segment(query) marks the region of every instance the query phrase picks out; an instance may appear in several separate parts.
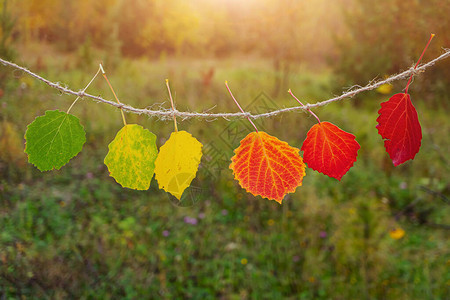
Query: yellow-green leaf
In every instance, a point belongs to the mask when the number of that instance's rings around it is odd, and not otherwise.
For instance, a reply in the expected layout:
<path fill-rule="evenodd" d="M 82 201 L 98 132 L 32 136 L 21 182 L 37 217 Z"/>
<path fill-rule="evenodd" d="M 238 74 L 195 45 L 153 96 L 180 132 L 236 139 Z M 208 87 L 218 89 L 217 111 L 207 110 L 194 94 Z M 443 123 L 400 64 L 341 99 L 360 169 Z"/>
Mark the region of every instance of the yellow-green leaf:
<path fill-rule="evenodd" d="M 190 185 L 191 181 L 195 178 L 202 155 L 202 144 L 188 132 L 184 131 L 180 131 L 176 132 L 173 132 L 165 144 L 160 148 L 160 152 L 155 162 L 155 177 L 157 180 L 160 188 L 170 193 L 179 200 L 180 200 L 185 189 Z"/>
<path fill-rule="evenodd" d="M 105 165 L 107 166 L 111 176 L 120 184 L 124 187 L 139 190 L 147 190 L 149 186 L 154 173 L 156 155 L 157 157 L 156 137 L 153 133 L 136 124 L 130 124 L 123 127 L 117 134 L 115 138 L 109 145 L 109 151 L 104 161 Z"/>
<path fill-rule="evenodd" d="M 384 84 L 380 86 L 375 90 L 378 92 L 382 94 L 390 94 L 392 92 L 393 86 L 392 84 Z"/>

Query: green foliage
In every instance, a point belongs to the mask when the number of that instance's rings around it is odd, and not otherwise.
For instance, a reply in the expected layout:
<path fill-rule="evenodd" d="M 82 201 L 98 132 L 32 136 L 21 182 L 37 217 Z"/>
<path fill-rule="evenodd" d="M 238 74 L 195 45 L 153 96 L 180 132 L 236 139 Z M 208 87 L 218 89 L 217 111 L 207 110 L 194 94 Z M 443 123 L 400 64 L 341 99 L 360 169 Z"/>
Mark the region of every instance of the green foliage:
<path fill-rule="evenodd" d="M 244 193 L 236 193 L 236 186 L 227 184 L 225 180 L 214 187 L 215 198 L 204 197 L 192 208 L 178 208 L 173 206 L 164 192 L 159 192 L 155 182 L 147 194 L 122 189 L 112 182 L 101 180 L 105 171 L 84 175 L 91 168 L 81 166 L 90 164 L 94 159 L 85 154 L 79 171 L 64 168 L 58 178 L 47 173 L 42 182 L 13 185 L 2 184 L 3 190 L 1 194 L 5 214 L 0 217 L 0 225 L 3 229 L 0 238 L 1 249 L 0 285 L 4 294 L 13 297 L 21 294 L 41 298 L 71 297 L 76 298 L 219 298 L 280 298 L 284 297 L 327 299 L 337 297 L 348 299 L 365 297 L 391 299 L 444 299 L 445 295 L 445 232 L 416 225 L 405 223 L 406 237 L 401 240 L 392 240 L 387 234 L 394 224 L 387 204 L 374 197 L 361 197 L 346 201 L 335 201 L 330 197 L 316 197 L 315 189 L 304 190 L 301 196 L 291 198 L 283 210 L 267 201 L 256 202 Z M 374 185 L 367 183 L 364 190 L 372 192 Z M 187 222 L 186 217 L 195 219 L 197 223 Z M 207 187 L 208 181 L 200 182 Z"/>
<path fill-rule="evenodd" d="M 44 171 L 59 169 L 80 152 L 86 140 L 84 128 L 80 123 L 78 118 L 70 114 L 56 110 L 46 112 L 44 116 L 37 117 L 32 123 L 28 125 L 25 135 L 26 143 L 25 151 L 28 155 L 29 162 L 35 165 L 39 170 Z"/>

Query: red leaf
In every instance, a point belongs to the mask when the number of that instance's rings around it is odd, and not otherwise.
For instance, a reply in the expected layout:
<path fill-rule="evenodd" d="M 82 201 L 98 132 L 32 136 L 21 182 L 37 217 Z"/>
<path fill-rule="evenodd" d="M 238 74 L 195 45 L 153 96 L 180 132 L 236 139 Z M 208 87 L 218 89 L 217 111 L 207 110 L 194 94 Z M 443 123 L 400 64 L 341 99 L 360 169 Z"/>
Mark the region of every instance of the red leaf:
<path fill-rule="evenodd" d="M 264 132 L 260 131 L 250 133 L 241 141 L 240 145 L 235 151 L 235 156 L 232 157 L 230 167 L 233 171 L 236 180 L 238 180 L 240 185 L 255 196 L 260 195 L 271 200 L 275 200 L 281 204 L 282 200 L 286 194 L 295 192 L 295 189 L 302 184 L 302 180 L 305 175 L 305 165 L 299 153 L 299 149 L 290 146 L 285 142 L 279 140 L 275 137 L 271 136 Z"/>
<path fill-rule="evenodd" d="M 332 123 L 326 122 L 322 122 L 315 125 L 308 131 L 307 136 L 303 144 L 301 149 L 304 153 L 303 157 L 309 168 L 311 168 L 328 176 L 340 180 L 353 165 L 356 160 L 358 150 L 360 149 L 360 145 L 355 139 L 354 135 L 344 131 Z"/>
<path fill-rule="evenodd" d="M 413 159 L 420 149 L 422 136 L 421 128 L 416 110 L 411 102 L 410 95 L 405 93 L 399 93 L 392 96 L 388 101 L 381 103 L 381 108 L 378 112 L 379 116 L 377 119 L 378 124 L 376 127 L 379 133 L 385 141 L 384 142 L 385 147 L 394 165 L 397 166 L 410 159 Z"/>

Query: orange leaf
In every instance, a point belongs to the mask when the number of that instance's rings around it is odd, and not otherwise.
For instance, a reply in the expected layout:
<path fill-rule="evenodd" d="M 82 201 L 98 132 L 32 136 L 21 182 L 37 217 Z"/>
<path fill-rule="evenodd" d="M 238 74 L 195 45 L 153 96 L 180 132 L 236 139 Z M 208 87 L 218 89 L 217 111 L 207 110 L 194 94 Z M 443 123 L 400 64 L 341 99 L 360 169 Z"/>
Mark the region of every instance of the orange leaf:
<path fill-rule="evenodd" d="M 308 167 L 318 171 L 326 175 L 340 180 L 353 165 L 356 160 L 357 152 L 360 148 L 359 144 L 355 139 L 354 135 L 344 131 L 332 123 L 326 122 L 322 122 L 315 125 L 308 131 L 307 136 L 302 146 L 301 150 L 304 151 L 304 160 L 308 165 Z"/>
<path fill-rule="evenodd" d="M 235 178 L 244 189 L 256 196 L 259 195 L 270 200 L 275 200 L 281 204 L 282 200 L 287 193 L 293 193 L 298 186 L 301 186 L 303 177 L 305 176 L 305 165 L 302 158 L 299 154 L 299 149 L 290 146 L 285 142 L 278 140 L 277 138 L 260 131 L 250 133 L 241 141 L 240 145 L 235 151 L 235 156 L 232 157 L 230 167 L 233 171 Z"/>

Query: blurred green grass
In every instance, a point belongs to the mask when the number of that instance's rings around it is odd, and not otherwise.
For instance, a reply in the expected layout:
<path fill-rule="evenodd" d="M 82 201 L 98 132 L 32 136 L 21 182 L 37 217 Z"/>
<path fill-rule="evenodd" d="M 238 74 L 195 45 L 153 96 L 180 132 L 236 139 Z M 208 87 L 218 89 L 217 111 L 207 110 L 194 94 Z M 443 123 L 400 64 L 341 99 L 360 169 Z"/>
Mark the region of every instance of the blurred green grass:
<path fill-rule="evenodd" d="M 0 211 L 0 292 L 7 298 L 110 298 L 277 299 L 446 299 L 450 280 L 448 273 L 448 230 L 440 226 L 448 221 L 449 205 L 440 198 L 448 199 L 448 118 L 445 112 L 427 106 L 426 102 L 414 98 L 414 85 L 410 89 L 424 132 L 421 150 L 414 160 L 396 168 L 392 167 L 375 128 L 378 107 L 388 96 L 372 93 L 314 110 L 321 117 L 354 134 L 361 146 L 357 163 L 340 182 L 308 169 L 303 185 L 285 199 L 282 205 L 246 194 L 233 179 L 230 170 L 213 170 L 204 159 L 191 189 L 180 205 L 158 188 L 154 180 L 146 193 L 123 189 L 110 178 L 103 162 L 108 145 L 122 125 L 118 110 L 86 99 L 79 102 L 71 112 L 80 118 L 87 132 L 87 142 L 80 154 L 59 171 L 42 173 L 23 161 L 25 157 L 16 150 L 23 147 L 23 133 L 34 118 L 51 109 L 67 110 L 73 99 L 15 71 L 8 70 L 9 75 L 1 102 L 2 135 L 8 123 L 10 140 L 20 144 L 1 148 Z M 170 108 L 164 82 L 169 77 L 178 109 L 197 111 L 207 110 L 237 112 L 223 84 L 227 79 L 235 95 L 245 108 L 262 93 L 272 95 L 276 75 L 269 62 L 252 57 L 221 60 L 163 59 L 156 61 L 124 59 L 104 67 L 121 101 L 137 107 Z M 107 53 L 94 50 L 90 55 L 99 59 L 85 66 L 85 54 L 63 54 L 42 45 L 19 50 L 21 57 L 18 61 L 35 70 L 39 63 L 39 73 L 46 78 L 66 84 L 74 90 L 82 89 L 96 71 L 98 62 L 107 58 Z M 313 103 L 330 97 L 334 79 L 330 71 L 298 65 L 290 78 L 289 86 L 300 99 Z M 257 121 L 269 133 L 299 148 L 315 119 L 302 112 Z M 205 145 L 216 140 L 231 123 L 226 121 L 179 120 L 179 128 L 190 132 Z M 138 123 L 156 134 L 159 147 L 173 130 L 173 123 L 127 113 L 128 123 Z M 103 79 L 98 78 L 88 92 L 113 99 Z M 280 107 L 297 105 L 286 93 L 272 98 L 271 102 Z M 229 159 L 239 140 L 234 140 L 220 149 Z M 401 240 L 390 238 L 389 231 L 400 227 L 407 233 Z M 208 85 L 203 84 L 203 74 L 213 67 L 215 73 Z"/>

